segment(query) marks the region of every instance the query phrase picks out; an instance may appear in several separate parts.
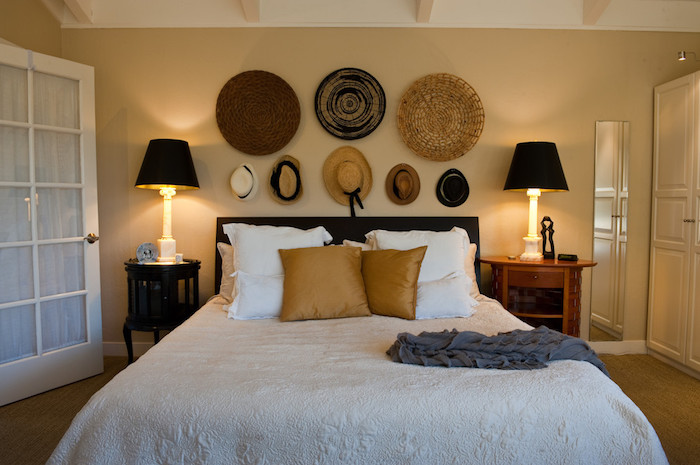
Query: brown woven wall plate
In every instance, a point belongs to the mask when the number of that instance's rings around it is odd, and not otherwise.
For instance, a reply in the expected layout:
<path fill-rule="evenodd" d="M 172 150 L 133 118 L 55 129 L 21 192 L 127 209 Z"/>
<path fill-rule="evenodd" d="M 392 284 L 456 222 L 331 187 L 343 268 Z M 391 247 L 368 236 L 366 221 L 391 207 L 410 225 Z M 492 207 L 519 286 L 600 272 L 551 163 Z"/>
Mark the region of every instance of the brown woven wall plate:
<path fill-rule="evenodd" d="M 397 124 L 402 137 L 407 146 L 416 154 L 429 160 L 440 161 L 453 160 L 467 153 L 477 142 L 483 129 L 485 116 L 483 106 L 476 92 L 467 82 L 456 76 L 444 73 L 427 75 L 413 83 L 403 96 L 400 102 L 397 117 Z"/>
<path fill-rule="evenodd" d="M 287 82 L 273 73 L 257 70 L 240 73 L 229 80 L 220 91 L 217 101 L 216 110 L 217 124 L 223 136 L 230 145 L 244 153 L 254 155 L 267 155 L 278 151 L 288 144 L 297 131 L 300 121 L 300 104 L 295 92 Z"/>

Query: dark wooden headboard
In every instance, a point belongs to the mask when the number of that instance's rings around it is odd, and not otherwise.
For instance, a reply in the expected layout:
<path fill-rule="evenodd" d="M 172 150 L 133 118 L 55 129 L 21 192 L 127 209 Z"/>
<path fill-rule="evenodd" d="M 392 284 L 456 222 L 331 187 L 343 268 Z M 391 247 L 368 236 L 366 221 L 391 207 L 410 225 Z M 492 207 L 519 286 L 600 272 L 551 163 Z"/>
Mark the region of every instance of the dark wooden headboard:
<path fill-rule="evenodd" d="M 346 239 L 361 242 L 365 242 L 365 234 L 370 231 L 376 229 L 392 230 L 396 231 L 421 230 L 448 231 L 455 226 L 465 229 L 468 233 L 471 242 L 477 245 L 477 259 L 480 254 L 478 217 L 314 217 L 218 217 L 216 228 L 216 242 L 230 243 L 221 225 L 229 223 L 242 223 L 258 225 L 290 226 L 302 229 L 307 229 L 319 226 L 324 226 L 334 238 L 333 243 L 339 244 Z M 215 246 L 215 274 L 216 292 L 218 293 L 221 280 L 221 259 Z M 476 269 L 477 284 L 480 284 L 480 268 L 477 262 Z"/>

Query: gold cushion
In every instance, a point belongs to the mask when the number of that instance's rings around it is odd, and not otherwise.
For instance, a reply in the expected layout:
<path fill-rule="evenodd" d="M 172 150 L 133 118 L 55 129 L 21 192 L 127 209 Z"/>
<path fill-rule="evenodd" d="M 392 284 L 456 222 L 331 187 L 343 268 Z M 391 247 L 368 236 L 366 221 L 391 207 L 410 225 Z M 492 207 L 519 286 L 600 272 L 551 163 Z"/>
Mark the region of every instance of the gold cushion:
<path fill-rule="evenodd" d="M 317 247 L 279 250 L 280 255 L 285 272 L 283 302 L 280 319 L 284 321 L 370 316 L 361 270 L 362 257 L 360 247 L 325 246 Z"/>
<path fill-rule="evenodd" d="M 376 314 L 407 319 L 415 319 L 415 313 L 417 297 L 417 283 L 422 261 L 427 249 L 427 245 L 405 251 L 390 249 L 366 251 L 362 251 L 362 270 L 370 311 Z"/>

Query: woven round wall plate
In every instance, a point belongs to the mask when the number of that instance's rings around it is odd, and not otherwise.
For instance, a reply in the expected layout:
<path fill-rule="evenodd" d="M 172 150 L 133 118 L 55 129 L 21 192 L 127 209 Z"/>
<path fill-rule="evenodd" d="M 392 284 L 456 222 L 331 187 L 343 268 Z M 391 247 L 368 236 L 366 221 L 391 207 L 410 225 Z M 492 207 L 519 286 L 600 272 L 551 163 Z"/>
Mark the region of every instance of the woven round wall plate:
<path fill-rule="evenodd" d="M 297 131 L 300 121 L 300 103 L 294 91 L 287 82 L 273 73 L 257 70 L 241 72 L 229 80 L 220 91 L 216 106 L 216 117 L 218 126 L 223 136 L 230 145 L 244 153 L 252 155 L 267 155 L 278 151 L 288 144 Z"/>
<path fill-rule="evenodd" d="M 429 160 L 438 161 L 448 161 L 460 157 L 469 151 L 477 142 L 483 129 L 485 116 L 483 106 L 476 92 L 467 82 L 456 76 L 444 73 L 427 75 L 413 83 L 403 96 L 400 102 L 397 115 L 397 124 L 405 144 L 416 154 Z"/>
<path fill-rule="evenodd" d="M 349 140 L 359 139 L 368 135 L 381 123 L 385 112 L 386 100 L 384 92 L 378 81 L 371 75 L 365 71 L 355 68 L 344 68 L 335 71 L 326 76 L 319 86 L 315 96 L 315 108 L 317 117 L 322 126 L 331 134 L 342 139 Z"/>

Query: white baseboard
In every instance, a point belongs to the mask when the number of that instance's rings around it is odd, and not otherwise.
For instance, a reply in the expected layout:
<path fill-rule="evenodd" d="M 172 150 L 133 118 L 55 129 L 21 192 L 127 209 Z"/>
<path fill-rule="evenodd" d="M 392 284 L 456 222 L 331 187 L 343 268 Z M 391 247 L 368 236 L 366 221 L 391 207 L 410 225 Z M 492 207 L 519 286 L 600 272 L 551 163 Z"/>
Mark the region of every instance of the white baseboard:
<path fill-rule="evenodd" d="M 124 342 L 103 342 L 103 354 L 106 356 L 121 356 L 125 357 L 128 355 L 126 346 Z M 138 357 L 142 355 L 149 349 L 153 346 L 153 343 L 145 342 L 133 342 L 133 348 L 134 356 Z"/>
<path fill-rule="evenodd" d="M 592 349 L 598 354 L 618 355 L 631 354 L 647 354 L 648 352 L 645 340 L 625 340 L 621 341 L 590 341 L 588 342 Z"/>

